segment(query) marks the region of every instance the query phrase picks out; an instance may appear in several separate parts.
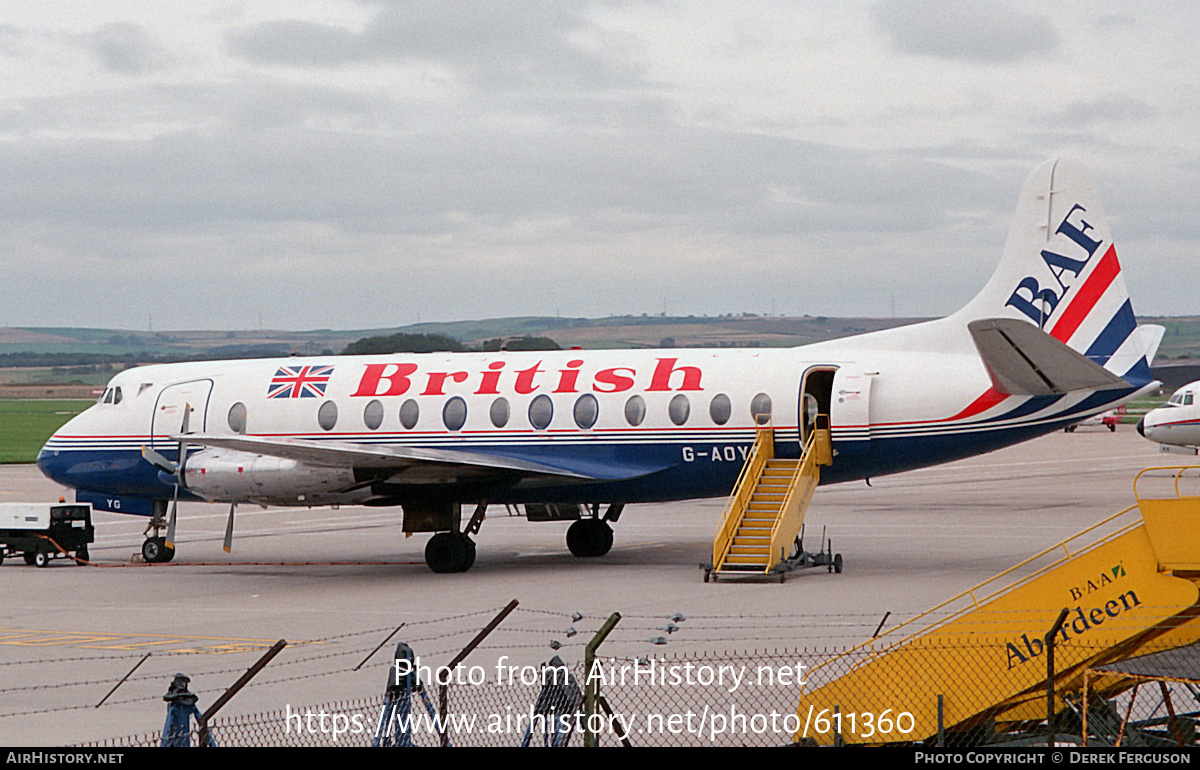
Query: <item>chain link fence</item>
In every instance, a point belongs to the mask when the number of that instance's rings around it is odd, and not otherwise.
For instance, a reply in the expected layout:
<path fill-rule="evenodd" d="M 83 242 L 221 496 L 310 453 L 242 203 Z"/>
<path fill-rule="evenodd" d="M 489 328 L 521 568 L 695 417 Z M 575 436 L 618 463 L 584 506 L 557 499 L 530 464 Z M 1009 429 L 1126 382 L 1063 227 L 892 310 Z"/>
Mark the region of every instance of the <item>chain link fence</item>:
<path fill-rule="evenodd" d="M 871 694 L 871 704 L 892 703 L 891 708 L 870 712 L 860 707 L 855 692 L 827 689 L 870 662 L 870 652 L 811 651 L 804 649 L 641 658 L 599 657 L 590 673 L 600 695 L 594 715 L 586 713 L 583 691 L 589 677 L 582 664 L 560 669 L 528 667 L 507 681 L 488 680 L 408 691 L 388 701 L 386 695 L 214 720 L 209 729 L 218 746 L 369 746 L 374 744 L 432 746 L 580 746 L 585 720 L 589 720 L 601 746 L 779 746 L 795 744 L 918 744 L 949 747 L 1045 745 L 1048 737 L 1045 683 L 1013 693 L 1004 677 L 987 676 L 988 666 L 977 666 L 978 676 L 955 682 L 917 703 L 914 693 L 932 691 L 911 677 L 923 675 L 919 664 L 893 668 L 889 675 L 855 683 Z M 1146 674 L 1161 662 L 1148 655 L 1109 668 L 1076 667 L 1059 672 L 1054 731 L 1057 743 L 1094 746 L 1195 746 L 1200 688 L 1200 649 L 1193 646 L 1173 650 L 1171 676 Z M 981 642 L 928 650 L 938 661 L 956 655 L 966 662 L 1009 652 L 991 643 Z M 162 738 L 157 732 L 90 744 L 97 747 L 156 746 Z M 975 701 L 986 696 L 987 704 L 963 718 L 956 705 Z M 837 698 L 806 705 L 802 699 L 823 691 L 837 693 Z"/>

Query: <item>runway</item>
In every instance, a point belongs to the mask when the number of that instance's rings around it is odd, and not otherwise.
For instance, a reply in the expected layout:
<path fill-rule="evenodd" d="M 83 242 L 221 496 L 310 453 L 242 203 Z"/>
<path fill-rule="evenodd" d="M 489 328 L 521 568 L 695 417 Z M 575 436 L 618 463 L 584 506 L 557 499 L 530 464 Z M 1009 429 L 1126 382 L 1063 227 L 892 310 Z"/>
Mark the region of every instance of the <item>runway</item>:
<path fill-rule="evenodd" d="M 824 530 L 846 562 L 843 575 L 817 570 L 793 573 L 786 582 L 725 581 L 705 584 L 697 564 L 708 559 L 724 500 L 627 507 L 617 526 L 613 552 L 600 559 L 574 559 L 564 547 L 565 523 L 530 523 L 493 508 L 478 537 L 478 561 L 468 574 L 434 575 L 423 564 L 425 536 L 403 537 L 399 509 L 239 509 L 232 555 L 221 550 L 227 508 L 219 505 L 181 504 L 176 560 L 167 565 L 132 564 L 143 538 L 144 519 L 97 512 L 91 568 L 60 560 L 41 570 L 12 559 L 0 566 L 4 595 L 0 620 L 0 744 L 68 744 L 160 730 L 164 714 L 162 695 L 175 672 L 187 672 L 204 708 L 278 638 L 289 641 L 284 652 L 224 708 L 223 717 L 380 695 L 394 644 L 405 639 L 430 664 L 445 664 L 504 604 L 516 598 L 520 605 L 467 661 L 492 669 L 501 654 L 514 664 L 537 664 L 557 653 L 570 664 L 583 659 L 583 646 L 611 612 L 623 618 L 602 648 L 605 654 L 625 656 L 842 647 L 868 639 L 888 612 L 888 627 L 944 600 L 1133 503 L 1132 477 L 1147 466 L 1185 464 L 1189 458 L 1162 454 L 1126 424 L 1117 433 L 1088 429 L 1053 435 L 987 456 L 873 481 L 820 488 L 809 511 L 805 546 L 814 551 Z M 65 492 L 29 466 L 0 468 L 0 501 L 53 500 Z M 101 708 L 94 706 L 148 651 L 153 653 Z M 359 670 L 355 667 L 401 623 L 406 626 Z"/>

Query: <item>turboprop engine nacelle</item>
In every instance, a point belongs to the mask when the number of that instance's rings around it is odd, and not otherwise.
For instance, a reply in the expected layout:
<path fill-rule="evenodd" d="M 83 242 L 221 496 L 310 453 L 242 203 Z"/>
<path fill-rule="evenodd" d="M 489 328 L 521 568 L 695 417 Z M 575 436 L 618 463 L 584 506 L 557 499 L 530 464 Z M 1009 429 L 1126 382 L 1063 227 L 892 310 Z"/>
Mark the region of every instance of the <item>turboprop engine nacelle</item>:
<path fill-rule="evenodd" d="M 317 504 L 324 498 L 355 483 L 353 472 L 347 468 L 315 466 L 284 458 L 220 449 L 207 449 L 187 457 L 185 468 L 185 486 L 191 493 L 210 499 L 250 501 L 276 505 Z"/>

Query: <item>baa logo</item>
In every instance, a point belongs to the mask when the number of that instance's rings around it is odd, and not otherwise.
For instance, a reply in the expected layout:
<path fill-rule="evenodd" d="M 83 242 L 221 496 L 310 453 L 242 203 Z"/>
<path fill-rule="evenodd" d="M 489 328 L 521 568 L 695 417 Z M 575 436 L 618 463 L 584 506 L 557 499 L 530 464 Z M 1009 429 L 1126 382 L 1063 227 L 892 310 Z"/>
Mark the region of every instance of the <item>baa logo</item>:
<path fill-rule="evenodd" d="M 1087 255 L 1080 259 L 1045 250 L 1041 250 L 1041 255 L 1057 285 L 1057 290 L 1052 286 L 1043 289 L 1035 276 L 1027 276 L 1022 279 L 1006 303 L 1027 316 L 1043 329 L 1072 283 L 1077 279 L 1100 246 L 1101 241 L 1093 240 L 1086 233 L 1094 228 L 1083 217 L 1087 210 L 1076 203 L 1061 222 L 1055 233 L 1065 235 Z"/>
<path fill-rule="evenodd" d="M 1117 564 L 1108 571 L 1100 573 L 1099 577 L 1094 580 L 1089 580 L 1084 583 L 1077 586 L 1073 586 L 1069 589 L 1072 600 L 1078 600 L 1085 596 L 1113 583 L 1117 579 L 1126 575 L 1125 569 L 1122 564 Z"/>

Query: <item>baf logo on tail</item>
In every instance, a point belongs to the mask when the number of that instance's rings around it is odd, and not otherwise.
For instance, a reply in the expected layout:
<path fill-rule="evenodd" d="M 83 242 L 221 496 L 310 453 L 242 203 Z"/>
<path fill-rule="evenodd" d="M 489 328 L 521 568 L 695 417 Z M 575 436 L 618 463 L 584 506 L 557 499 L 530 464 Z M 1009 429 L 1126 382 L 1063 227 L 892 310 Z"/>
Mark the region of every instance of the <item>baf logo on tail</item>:
<path fill-rule="evenodd" d="M 1086 235 L 1094 227 L 1085 220 L 1086 211 L 1080 204 L 1075 204 L 1061 222 L 1055 233 L 1069 238 L 1080 250 L 1073 258 L 1047 249 L 1040 250 L 1041 257 L 1057 285 L 1057 292 L 1053 287 L 1042 288 L 1036 276 L 1023 277 L 1006 304 L 1019 310 L 1042 329 L 1053 315 L 1063 297 L 1085 269 L 1102 242 Z"/>

